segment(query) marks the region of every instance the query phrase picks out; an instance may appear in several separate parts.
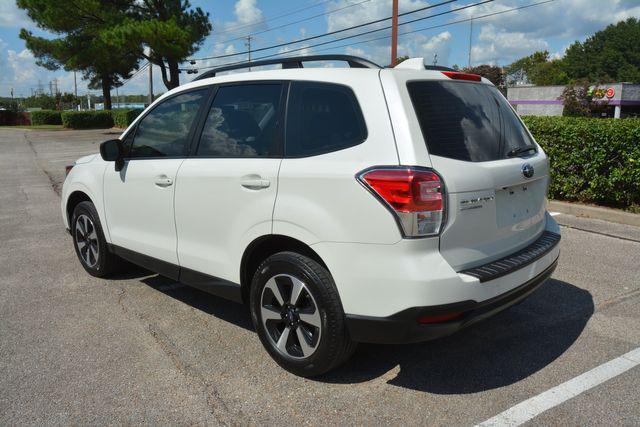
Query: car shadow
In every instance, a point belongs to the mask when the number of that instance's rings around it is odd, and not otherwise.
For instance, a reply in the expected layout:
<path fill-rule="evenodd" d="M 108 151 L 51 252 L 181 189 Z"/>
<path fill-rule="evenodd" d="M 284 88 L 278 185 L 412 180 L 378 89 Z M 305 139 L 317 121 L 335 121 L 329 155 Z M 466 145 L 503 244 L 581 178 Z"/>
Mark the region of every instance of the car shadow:
<path fill-rule="evenodd" d="M 580 335 L 594 311 L 593 299 L 589 292 L 563 281 L 551 279 L 523 302 L 493 317 L 451 336 L 425 343 L 405 345 L 371 345 L 361 344 L 351 360 L 337 370 L 315 379 L 322 382 L 347 384 L 364 382 L 380 377 L 399 365 L 399 372 L 387 383 L 401 387 L 438 394 L 458 394 L 473 393 L 505 386 L 521 380 L 542 369 L 565 352 Z"/>
<path fill-rule="evenodd" d="M 158 275 L 143 278 L 139 281 L 166 295 L 190 306 L 194 308 L 248 330 L 252 331 L 254 330 L 248 309 L 246 306 L 207 293 L 178 282 L 172 279 Z"/>
<path fill-rule="evenodd" d="M 565 352 L 579 337 L 594 312 L 594 304 L 591 294 L 585 290 L 563 281 L 551 279 L 523 302 L 451 336 L 424 343 L 403 345 L 384 345 L 360 344 L 351 360 L 336 370 L 311 380 L 328 383 L 353 384 L 377 379 L 398 366 L 400 371 L 387 383 L 401 387 L 438 394 L 457 394 L 474 393 L 513 384 L 542 369 Z M 247 307 L 209 294 L 159 275 L 154 275 L 146 270 L 138 268 L 140 282 L 197 309 L 250 331 L 254 330 Z"/>

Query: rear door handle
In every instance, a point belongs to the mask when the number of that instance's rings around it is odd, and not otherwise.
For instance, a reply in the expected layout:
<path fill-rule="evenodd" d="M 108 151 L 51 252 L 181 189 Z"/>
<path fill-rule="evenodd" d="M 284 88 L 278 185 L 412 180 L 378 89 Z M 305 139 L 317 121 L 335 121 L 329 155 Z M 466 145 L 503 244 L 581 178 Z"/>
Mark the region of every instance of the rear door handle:
<path fill-rule="evenodd" d="M 268 188 L 270 185 L 270 181 L 266 179 L 258 178 L 254 178 L 250 179 L 245 179 L 241 180 L 241 185 L 246 188 L 251 189 L 261 189 Z"/>
<path fill-rule="evenodd" d="M 165 176 L 160 176 L 156 178 L 155 183 L 156 186 L 165 188 L 170 186 L 174 183 L 172 179 Z"/>

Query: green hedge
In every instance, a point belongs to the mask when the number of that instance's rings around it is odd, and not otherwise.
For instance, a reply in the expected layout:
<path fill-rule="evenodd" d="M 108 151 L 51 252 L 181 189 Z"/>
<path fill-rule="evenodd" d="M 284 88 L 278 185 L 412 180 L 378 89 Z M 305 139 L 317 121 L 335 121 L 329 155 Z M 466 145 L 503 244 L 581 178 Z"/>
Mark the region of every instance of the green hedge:
<path fill-rule="evenodd" d="M 62 123 L 65 128 L 80 129 L 103 128 L 111 128 L 114 124 L 112 116 L 110 111 L 81 111 L 77 112 L 63 112 L 61 115 L 62 119 Z"/>
<path fill-rule="evenodd" d="M 141 109 L 115 109 L 110 111 L 113 119 L 114 126 L 120 128 L 127 128 L 143 110 Z"/>
<path fill-rule="evenodd" d="M 640 119 L 613 119 L 558 117 L 539 117 L 527 116 L 522 119 L 550 158 L 551 170 L 551 181 L 548 195 L 552 198 L 599 204 L 625 208 L 637 207 L 640 203 Z"/>
<path fill-rule="evenodd" d="M 62 124 L 61 112 L 54 110 L 40 110 L 31 112 L 31 119 L 32 125 L 58 125 Z"/>

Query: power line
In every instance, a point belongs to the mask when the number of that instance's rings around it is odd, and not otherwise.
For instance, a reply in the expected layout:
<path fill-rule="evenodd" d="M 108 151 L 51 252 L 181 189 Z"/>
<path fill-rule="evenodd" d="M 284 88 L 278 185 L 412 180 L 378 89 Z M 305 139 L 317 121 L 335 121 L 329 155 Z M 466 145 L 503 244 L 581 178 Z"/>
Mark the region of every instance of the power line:
<path fill-rule="evenodd" d="M 334 0 L 325 0 L 320 2 L 306 6 L 284 14 L 267 18 L 236 26 L 228 28 L 222 31 L 214 32 L 216 34 L 223 34 L 236 31 L 237 29 L 249 27 L 259 24 L 264 23 L 275 20 L 301 12 L 306 10 L 311 9 L 330 2 Z"/>
<path fill-rule="evenodd" d="M 318 18 L 324 16 L 339 12 L 346 9 L 360 5 L 367 2 L 372 0 L 364 0 L 357 3 L 353 3 L 345 6 L 330 10 L 325 12 L 301 19 L 267 29 L 251 33 L 252 37 L 253 36 L 270 32 L 290 26 Z M 248 36 L 240 36 L 226 40 L 218 43 L 225 44 L 237 40 L 244 39 Z"/>
<path fill-rule="evenodd" d="M 375 29 L 353 35 L 343 37 L 336 39 L 323 42 L 308 46 L 293 49 L 284 53 L 287 54 L 303 50 L 321 46 L 369 34 L 389 29 L 391 26 Z M 415 19 L 398 24 L 400 26 L 424 20 L 435 17 L 484 4 L 494 1 L 495 0 L 485 0 L 480 2 L 436 14 L 420 18 Z M 233 63 L 203 67 L 199 69 L 207 69 L 230 65 L 235 65 L 244 63 L 246 61 L 238 61 Z M 269 58 L 281 55 L 281 53 L 277 53 L 255 58 L 253 60 L 257 60 Z M 252 52 L 258 51 L 264 49 L 256 49 Z M 383 38 L 391 38 L 386 36 Z"/>
<path fill-rule="evenodd" d="M 253 50 L 253 52 L 257 52 L 304 42 L 340 33 L 392 19 L 392 16 L 364 23 L 318 35 L 308 37 L 293 41 L 274 45 Z M 425 19 L 450 13 L 467 8 L 494 1 L 495 0 L 485 0 L 485 1 L 439 13 L 415 20 L 399 24 L 399 25 L 403 25 Z M 398 16 L 404 16 L 458 1 L 459 0 L 446 0 L 439 3 L 423 7 L 410 11 L 399 14 Z M 247 55 L 246 51 L 240 52 L 209 57 L 196 58 L 192 60 L 200 60 L 217 59 L 234 56 L 243 55 Z M 391 28 L 389 26 L 375 31 Z"/>
<path fill-rule="evenodd" d="M 408 31 L 398 33 L 399 36 L 435 29 L 457 24 L 469 22 L 472 20 L 477 20 L 506 13 L 554 2 L 556 0 L 546 0 L 539 2 L 500 11 L 458 20 Z M 383 36 L 361 41 L 343 44 L 336 46 L 331 46 L 323 49 L 319 49 L 316 51 L 323 51 L 342 48 L 362 44 L 368 43 L 391 38 L 390 34 Z M 283 59 L 287 57 L 287 55 L 300 50 L 312 48 L 334 42 L 341 41 L 339 40 L 328 42 L 326 42 L 293 50 L 285 53 L 284 55 L 280 53 L 272 54 L 254 58 L 255 61 L 259 60 L 266 59 L 282 55 Z M 216 65 L 217 66 L 205 67 L 208 68 L 213 68 L 231 65 L 238 65 L 247 61 L 239 61 L 239 62 Z"/>
<path fill-rule="evenodd" d="M 506 13 L 528 8 L 553 2 L 554 0 L 547 0 L 513 8 L 507 9 L 500 11 L 458 20 L 436 25 L 399 33 L 399 35 L 405 35 L 444 27 L 457 24 L 464 23 Z M 391 38 L 391 36 L 382 36 L 366 40 L 329 47 L 316 50 L 319 51 L 324 51 L 368 43 Z M 256 59 L 262 59 L 261 57 Z"/>
<path fill-rule="evenodd" d="M 143 71 L 150 65 L 150 63 L 148 60 L 146 63 L 139 68 L 127 79 L 119 86 L 122 87 L 128 83 L 137 76 Z"/>

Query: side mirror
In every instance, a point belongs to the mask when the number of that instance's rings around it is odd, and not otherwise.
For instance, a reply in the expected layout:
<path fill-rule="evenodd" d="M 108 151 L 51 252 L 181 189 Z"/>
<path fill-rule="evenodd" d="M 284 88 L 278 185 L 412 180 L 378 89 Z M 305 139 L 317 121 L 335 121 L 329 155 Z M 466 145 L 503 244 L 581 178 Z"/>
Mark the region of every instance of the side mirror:
<path fill-rule="evenodd" d="M 108 161 L 115 161 L 115 170 L 119 171 L 123 168 L 124 164 L 123 155 L 124 151 L 123 146 L 121 140 L 117 139 L 112 139 L 101 143 L 100 148 L 100 153 L 103 160 Z"/>

